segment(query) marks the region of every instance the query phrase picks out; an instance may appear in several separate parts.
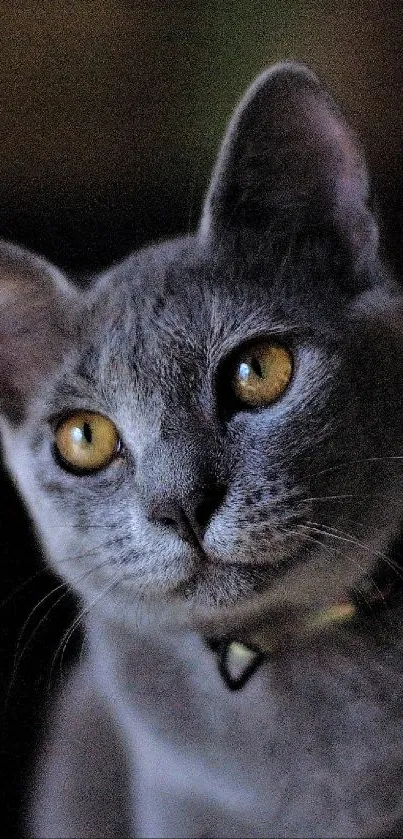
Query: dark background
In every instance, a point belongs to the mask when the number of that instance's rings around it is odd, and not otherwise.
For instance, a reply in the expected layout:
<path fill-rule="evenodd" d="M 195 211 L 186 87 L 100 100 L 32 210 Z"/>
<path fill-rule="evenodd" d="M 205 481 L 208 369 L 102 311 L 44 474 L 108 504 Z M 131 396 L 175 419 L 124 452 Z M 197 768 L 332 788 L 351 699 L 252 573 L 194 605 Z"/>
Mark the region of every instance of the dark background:
<path fill-rule="evenodd" d="M 83 2 L 15 2 L 0 3 L 0 236 L 23 244 L 47 256 L 79 279 L 107 265 L 143 243 L 194 228 L 214 158 L 227 119 L 240 94 L 259 71 L 280 58 L 297 58 L 311 65 L 332 89 L 365 144 L 382 217 L 384 250 L 400 275 L 403 255 L 402 218 L 402 62 L 403 28 L 400 2 L 387 6 L 380 2 L 300 2 L 293 0 L 266 2 L 119 2 L 115 0 Z M 0 475 L 0 618 L 1 820 L 8 836 L 21 836 L 20 820 L 32 757 L 46 711 L 51 671 L 56 678 L 80 645 L 76 634 L 68 645 L 62 665 L 55 653 L 74 616 L 74 605 L 64 589 L 51 594 L 59 582 L 45 571 L 27 520 L 7 479 Z"/>

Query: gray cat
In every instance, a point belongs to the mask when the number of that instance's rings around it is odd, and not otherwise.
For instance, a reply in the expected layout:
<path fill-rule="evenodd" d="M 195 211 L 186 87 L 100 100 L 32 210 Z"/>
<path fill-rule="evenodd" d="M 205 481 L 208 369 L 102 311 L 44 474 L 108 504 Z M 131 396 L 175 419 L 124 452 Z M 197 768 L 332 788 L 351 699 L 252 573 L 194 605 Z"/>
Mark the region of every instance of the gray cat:
<path fill-rule="evenodd" d="M 29 509 L 50 565 L 82 597 L 87 649 L 59 699 L 36 780 L 30 834 L 42 837 L 361 837 L 399 834 L 403 810 L 403 665 L 401 573 L 395 546 L 403 516 L 403 296 L 379 259 L 377 226 L 368 202 L 368 183 L 362 151 L 337 107 L 309 69 L 285 62 L 260 75 L 234 113 L 220 152 L 197 233 L 137 253 L 96 279 L 88 291 L 80 292 L 47 262 L 8 244 L 1 249 L 0 366 L 2 433 L 5 461 Z"/>

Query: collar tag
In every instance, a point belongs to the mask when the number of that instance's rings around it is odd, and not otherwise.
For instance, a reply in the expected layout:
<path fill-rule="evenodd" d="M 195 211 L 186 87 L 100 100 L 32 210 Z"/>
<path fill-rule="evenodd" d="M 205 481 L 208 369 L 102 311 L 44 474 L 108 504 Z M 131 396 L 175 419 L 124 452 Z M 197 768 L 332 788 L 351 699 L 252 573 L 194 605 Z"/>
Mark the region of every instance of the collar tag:
<path fill-rule="evenodd" d="M 264 654 L 261 652 L 240 642 L 233 641 L 228 643 L 224 643 L 218 651 L 219 655 L 219 671 L 227 686 L 232 690 L 237 690 L 243 687 L 264 659 Z"/>

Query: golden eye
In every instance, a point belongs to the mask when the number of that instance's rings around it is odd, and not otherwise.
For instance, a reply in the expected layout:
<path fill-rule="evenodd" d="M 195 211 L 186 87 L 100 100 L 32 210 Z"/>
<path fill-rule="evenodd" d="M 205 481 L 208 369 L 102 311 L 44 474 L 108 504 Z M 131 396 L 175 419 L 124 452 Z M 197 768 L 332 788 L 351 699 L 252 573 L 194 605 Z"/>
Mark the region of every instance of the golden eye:
<path fill-rule="evenodd" d="M 107 417 L 94 412 L 78 411 L 61 421 L 56 429 L 55 440 L 56 449 L 63 464 L 74 471 L 83 472 L 95 471 L 103 468 L 109 464 L 119 450 L 119 437 L 116 427 Z"/>
<path fill-rule="evenodd" d="M 283 394 L 289 383 L 292 375 L 293 365 L 292 357 L 289 351 L 280 345 L 261 341 L 247 348 L 238 356 L 233 375 L 232 386 L 238 400 L 246 405 L 253 407 L 260 407 L 270 405 Z"/>

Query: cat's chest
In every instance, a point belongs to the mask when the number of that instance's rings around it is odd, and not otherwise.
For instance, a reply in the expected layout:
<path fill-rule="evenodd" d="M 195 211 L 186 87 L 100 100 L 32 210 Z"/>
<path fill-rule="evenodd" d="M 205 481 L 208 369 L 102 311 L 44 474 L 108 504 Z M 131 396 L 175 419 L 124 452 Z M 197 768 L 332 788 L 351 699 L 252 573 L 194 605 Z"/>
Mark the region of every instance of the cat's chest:
<path fill-rule="evenodd" d="M 177 646 L 140 642 L 125 660 L 115 661 L 108 678 L 114 678 L 113 699 L 144 777 L 152 786 L 167 785 L 180 796 L 200 796 L 212 801 L 218 809 L 239 807 L 239 818 L 270 822 L 295 833 L 303 824 L 306 836 L 313 817 L 325 835 L 333 823 L 337 835 L 359 835 L 360 824 L 373 824 L 379 830 L 378 813 L 386 826 L 400 816 L 403 761 L 403 658 L 397 650 L 362 650 L 350 655 L 320 644 L 308 654 L 294 653 L 282 661 L 266 659 L 240 691 L 230 692 L 219 674 L 215 655 L 193 636 Z"/>

